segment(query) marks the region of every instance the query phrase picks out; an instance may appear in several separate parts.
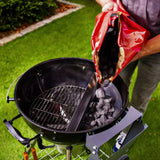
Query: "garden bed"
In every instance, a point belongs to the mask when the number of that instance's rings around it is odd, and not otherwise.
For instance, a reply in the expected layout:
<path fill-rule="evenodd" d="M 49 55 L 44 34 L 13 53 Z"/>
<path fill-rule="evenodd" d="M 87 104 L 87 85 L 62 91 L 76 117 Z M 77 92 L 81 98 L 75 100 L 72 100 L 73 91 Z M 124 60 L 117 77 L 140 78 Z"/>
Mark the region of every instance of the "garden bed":
<path fill-rule="evenodd" d="M 38 22 L 29 23 L 25 22 L 19 27 L 14 29 L 15 30 L 10 30 L 2 32 L 0 32 L 0 39 L 1 39 L 9 35 L 16 33 L 20 33 L 20 31 L 28 27 L 29 26 L 34 24 Z M 72 9 L 77 7 L 74 5 L 64 3 L 60 2 L 57 2 L 57 7 L 55 11 L 55 15 L 59 13 L 61 13 L 68 10 L 68 9 Z M 43 19 L 47 19 L 51 17 L 52 16 L 53 16 L 52 12 L 48 14 L 50 15 L 48 16 L 47 16 Z"/>

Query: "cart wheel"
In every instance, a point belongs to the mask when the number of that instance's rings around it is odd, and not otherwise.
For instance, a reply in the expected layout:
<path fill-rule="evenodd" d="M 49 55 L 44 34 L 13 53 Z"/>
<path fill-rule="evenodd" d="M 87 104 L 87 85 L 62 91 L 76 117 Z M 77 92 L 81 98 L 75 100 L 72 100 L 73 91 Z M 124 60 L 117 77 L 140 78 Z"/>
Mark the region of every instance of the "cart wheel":
<path fill-rule="evenodd" d="M 117 160 L 129 160 L 129 158 L 126 154 L 124 155 Z"/>

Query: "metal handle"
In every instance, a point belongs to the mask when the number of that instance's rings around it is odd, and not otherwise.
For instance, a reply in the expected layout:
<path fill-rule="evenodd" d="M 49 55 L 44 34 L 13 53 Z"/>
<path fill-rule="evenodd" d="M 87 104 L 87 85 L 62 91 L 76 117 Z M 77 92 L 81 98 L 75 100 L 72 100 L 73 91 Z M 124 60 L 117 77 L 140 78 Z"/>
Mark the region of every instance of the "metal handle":
<path fill-rule="evenodd" d="M 24 74 L 22 74 L 16 78 L 12 83 L 9 88 L 7 92 L 6 99 L 7 103 L 11 102 L 9 101 L 14 101 L 14 98 L 9 98 L 9 93 L 12 87 L 16 81 L 20 79 L 20 77 Z"/>
<path fill-rule="evenodd" d="M 13 120 L 7 121 L 5 118 L 3 121 L 8 129 L 8 130 L 12 136 L 16 138 L 21 144 L 25 145 L 29 145 L 30 141 L 40 136 L 40 134 L 39 134 L 32 138 L 31 139 L 23 137 L 20 132 L 20 131 L 16 129 L 16 128 L 12 126 L 14 120 L 15 120 L 21 117 L 23 115 L 19 114 L 17 116 L 12 119 Z"/>
<path fill-rule="evenodd" d="M 14 101 L 14 98 L 10 98 L 8 95 L 6 98 L 7 103 L 11 102 L 9 101 Z"/>

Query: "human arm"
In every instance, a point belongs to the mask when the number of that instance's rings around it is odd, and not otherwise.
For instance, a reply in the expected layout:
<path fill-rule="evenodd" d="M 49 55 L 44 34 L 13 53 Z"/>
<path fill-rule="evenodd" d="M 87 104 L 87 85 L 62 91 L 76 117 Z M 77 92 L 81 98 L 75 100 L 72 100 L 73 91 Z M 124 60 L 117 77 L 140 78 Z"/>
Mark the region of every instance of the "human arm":
<path fill-rule="evenodd" d="M 100 6 L 101 4 L 102 10 L 103 12 L 103 10 L 107 11 L 114 10 L 112 11 L 117 11 L 117 4 L 112 0 L 96 0 L 96 1 Z"/>
<path fill-rule="evenodd" d="M 160 52 L 160 34 L 150 39 L 144 44 L 143 44 L 142 48 L 133 58 L 130 62 L 132 62 L 146 56 L 154 54 Z M 97 0 L 95 1 L 103 7 L 101 8 L 104 8 L 110 10 L 114 10 L 115 7 L 113 6 L 117 6 L 113 0 Z"/>
<path fill-rule="evenodd" d="M 132 62 L 141 58 L 147 56 L 160 52 L 160 34 L 158 34 L 158 35 L 150 39 L 143 45 L 141 50 L 135 55 L 131 61 Z"/>
<path fill-rule="evenodd" d="M 110 2 L 113 2 L 113 0 L 96 0 L 96 2 L 100 5 L 102 6 L 100 7 L 104 7 L 104 5 Z"/>

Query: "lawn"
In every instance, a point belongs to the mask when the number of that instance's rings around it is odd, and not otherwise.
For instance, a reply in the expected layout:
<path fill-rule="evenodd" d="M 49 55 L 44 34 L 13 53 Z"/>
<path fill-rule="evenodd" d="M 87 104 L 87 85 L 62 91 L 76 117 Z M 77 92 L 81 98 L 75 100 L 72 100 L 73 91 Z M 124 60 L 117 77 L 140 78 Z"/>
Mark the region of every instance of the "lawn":
<path fill-rule="evenodd" d="M 49 24 L 35 31 L 13 41 L 7 44 L 0 48 L 0 116 L 0 128 L 1 132 L 0 137 L 0 160 L 20 160 L 24 151 L 24 147 L 16 140 L 10 135 L 7 129 L 3 123 L 3 119 L 7 118 L 8 121 L 18 114 L 18 110 L 14 102 L 6 103 L 6 94 L 9 87 L 12 82 L 20 75 L 34 65 L 43 61 L 60 57 L 79 57 L 83 58 L 92 59 L 91 52 L 91 47 L 90 42 L 91 36 L 94 26 L 95 20 L 95 16 L 99 13 L 101 8 L 92 0 L 71 0 L 71 1 L 85 5 L 84 8 L 67 16 L 60 19 L 56 20 Z M 144 123 L 147 123 L 149 127 L 144 134 L 139 137 L 134 145 L 131 149 L 128 154 L 131 160 L 159 160 L 160 142 L 160 125 L 159 121 L 160 105 L 160 84 L 153 94 L 147 110 L 143 118 Z M 22 118 L 14 121 L 14 126 L 20 130 L 25 137 L 33 137 L 35 134 L 24 122 Z M 13 97 L 14 86 L 10 93 L 10 97 Z M 135 80 L 135 74 L 132 81 L 133 83 Z M 133 85 L 132 83 L 130 90 L 132 90 Z"/>

